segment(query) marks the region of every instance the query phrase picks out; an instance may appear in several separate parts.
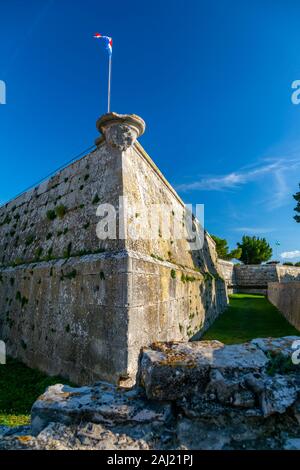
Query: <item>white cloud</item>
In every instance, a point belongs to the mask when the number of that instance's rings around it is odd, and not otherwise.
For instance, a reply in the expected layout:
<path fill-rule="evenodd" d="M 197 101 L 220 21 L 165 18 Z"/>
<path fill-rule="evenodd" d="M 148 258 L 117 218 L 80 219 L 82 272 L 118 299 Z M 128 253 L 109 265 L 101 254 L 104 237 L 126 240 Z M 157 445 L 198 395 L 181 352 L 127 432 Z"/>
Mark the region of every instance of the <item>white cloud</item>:
<path fill-rule="evenodd" d="M 300 257 L 300 250 L 293 250 L 295 251 L 284 252 L 280 254 L 281 258 L 290 259 L 296 258 Z"/>
<path fill-rule="evenodd" d="M 244 185 L 270 176 L 274 180 L 268 184 L 268 189 L 271 193 L 270 199 L 263 202 L 270 208 L 277 208 L 282 206 L 291 197 L 289 185 L 287 183 L 288 174 L 290 174 L 300 167 L 300 157 L 298 156 L 281 157 L 270 159 L 266 159 L 257 165 L 245 167 L 239 170 L 224 175 L 220 175 L 203 177 L 196 181 L 177 185 L 176 189 L 180 191 L 205 190 L 208 191 L 222 191 L 239 189 Z"/>
<path fill-rule="evenodd" d="M 230 173 L 226 175 L 214 176 L 205 178 L 201 178 L 200 180 L 195 182 L 178 185 L 176 189 L 184 191 L 193 190 L 216 190 L 218 191 L 226 189 L 232 189 L 240 186 L 248 182 L 255 180 L 261 176 L 275 171 L 279 166 L 279 162 L 272 162 L 258 167 L 249 169 L 242 171 L 238 171 Z"/>
<path fill-rule="evenodd" d="M 233 229 L 233 230 L 237 232 L 241 232 L 253 234 L 264 234 L 272 232 L 276 229 L 272 228 L 262 227 L 237 227 Z"/>

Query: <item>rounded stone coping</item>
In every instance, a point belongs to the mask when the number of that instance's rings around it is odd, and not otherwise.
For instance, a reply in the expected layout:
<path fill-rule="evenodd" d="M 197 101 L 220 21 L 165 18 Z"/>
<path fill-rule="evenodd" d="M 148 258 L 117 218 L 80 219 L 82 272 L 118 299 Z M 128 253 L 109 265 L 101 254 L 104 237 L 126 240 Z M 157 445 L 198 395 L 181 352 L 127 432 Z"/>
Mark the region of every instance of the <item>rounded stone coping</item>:
<path fill-rule="evenodd" d="M 126 125 L 134 129 L 137 134 L 137 138 L 141 136 L 145 132 L 146 124 L 142 118 L 134 114 L 120 114 L 112 112 L 104 115 L 99 118 L 96 123 L 96 126 L 100 133 L 104 134 L 106 128 L 115 125 L 121 124 Z"/>

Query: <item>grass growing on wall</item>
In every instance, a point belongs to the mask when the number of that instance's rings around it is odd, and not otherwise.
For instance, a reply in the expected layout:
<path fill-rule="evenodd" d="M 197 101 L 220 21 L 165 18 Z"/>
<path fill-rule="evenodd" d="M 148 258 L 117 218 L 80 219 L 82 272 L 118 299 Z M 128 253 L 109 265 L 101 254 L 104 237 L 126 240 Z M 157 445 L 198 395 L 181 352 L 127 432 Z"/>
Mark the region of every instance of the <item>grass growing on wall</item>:
<path fill-rule="evenodd" d="M 238 294 L 234 294 L 230 296 L 230 302 L 229 306 L 223 315 L 221 315 L 207 331 L 201 339 L 206 340 L 216 339 L 226 344 L 242 343 L 258 337 L 278 337 L 294 335 L 299 335 L 299 331 L 290 324 L 277 309 L 262 295 Z"/>
<path fill-rule="evenodd" d="M 25 425 L 30 423 L 30 411 L 33 404 L 36 400 L 45 390 L 49 386 L 58 383 L 68 383 L 59 377 L 50 377 L 38 370 L 32 369 L 13 359 L 7 358 L 7 365 L 0 365 L 0 425 L 12 426 Z"/>

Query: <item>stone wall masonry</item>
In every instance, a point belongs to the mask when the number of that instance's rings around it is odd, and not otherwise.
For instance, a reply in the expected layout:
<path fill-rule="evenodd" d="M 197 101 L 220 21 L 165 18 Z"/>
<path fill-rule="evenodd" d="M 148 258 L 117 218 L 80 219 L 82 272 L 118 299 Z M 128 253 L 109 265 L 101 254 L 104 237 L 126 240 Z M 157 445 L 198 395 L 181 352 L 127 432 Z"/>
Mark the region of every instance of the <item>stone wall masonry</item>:
<path fill-rule="evenodd" d="M 293 266 L 277 265 L 276 267 L 278 275 L 278 280 L 281 282 L 289 282 L 299 280 L 300 282 L 300 267 Z"/>
<path fill-rule="evenodd" d="M 119 194 L 122 194 L 122 176 L 121 171 L 122 163 L 120 151 L 110 148 L 104 143 L 95 151 L 64 169 L 48 180 L 0 208 L 0 262 L 3 266 L 20 264 L 47 259 L 63 258 L 67 252 L 71 254 L 90 253 L 109 250 L 113 251 L 124 248 L 124 240 L 107 241 L 101 241 L 97 238 L 95 228 L 99 219 L 96 215 L 96 209 L 100 202 L 110 203 L 117 207 Z"/>
<path fill-rule="evenodd" d="M 160 224 L 155 238 L 134 239 L 128 230 L 124 238 L 98 240 L 96 230 L 99 219 L 96 214 L 97 205 L 107 202 L 115 207 L 117 216 L 117 231 L 122 222 L 128 228 L 126 211 L 119 204 L 119 197 L 127 198 L 130 207 L 138 207 L 129 220 L 142 225 L 142 215 L 153 206 L 167 205 L 169 213 L 185 230 L 185 206 L 136 139 L 144 130 L 144 122 L 135 115 L 118 115 L 111 113 L 98 120 L 98 127 L 103 135 L 97 142 L 97 150 L 59 172 L 54 177 L 0 208 L 0 339 L 6 339 L 8 354 L 51 374 L 60 374 L 80 384 L 102 379 L 118 383 L 135 377 L 140 348 L 156 340 L 189 339 L 198 338 L 227 305 L 226 286 L 218 268 L 215 245 L 208 233 L 204 232 L 202 249 L 193 250 L 187 236 L 164 238 L 162 223 L 165 212 L 159 212 Z"/>
<path fill-rule="evenodd" d="M 286 318 L 286 319 L 300 331 L 300 281 L 292 281 L 286 282 L 272 282 L 268 284 L 268 298 L 271 303 L 276 306 L 279 310 Z"/>
<path fill-rule="evenodd" d="M 236 287 L 236 291 L 240 293 L 266 294 L 268 282 L 276 281 L 278 278 L 278 274 L 275 265 L 237 265 L 234 267 L 235 273 Z"/>
<path fill-rule="evenodd" d="M 225 281 L 228 294 L 234 293 L 236 286 L 235 272 L 234 265 L 232 262 L 220 259 L 218 259 L 218 264 L 219 270 L 223 277 Z"/>
<path fill-rule="evenodd" d="M 262 294 L 267 295 L 268 287 L 268 283 L 273 282 L 288 282 L 300 280 L 300 267 L 279 265 L 269 265 L 265 264 L 259 265 L 250 265 L 234 264 L 230 262 L 218 259 L 218 263 L 219 269 L 225 279 L 228 291 L 230 293 L 238 292 L 243 293 Z"/>
<path fill-rule="evenodd" d="M 113 381 L 118 377 L 127 374 L 127 325 L 128 321 L 127 302 L 127 275 L 128 257 L 126 251 L 113 254 L 108 253 L 26 265 L 1 269 L 0 324 L 1 338 L 6 342 L 8 354 L 21 360 L 29 366 L 40 369 L 52 375 L 61 375 L 76 383 L 89 383 L 100 378 Z"/>

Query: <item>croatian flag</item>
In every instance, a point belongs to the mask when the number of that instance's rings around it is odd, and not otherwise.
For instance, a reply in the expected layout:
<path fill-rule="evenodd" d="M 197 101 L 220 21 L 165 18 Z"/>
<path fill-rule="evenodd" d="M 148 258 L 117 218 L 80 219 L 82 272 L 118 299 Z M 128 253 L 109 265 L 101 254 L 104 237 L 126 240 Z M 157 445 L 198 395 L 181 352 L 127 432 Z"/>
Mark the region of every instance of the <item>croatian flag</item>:
<path fill-rule="evenodd" d="M 109 56 L 113 55 L 112 54 L 112 43 L 113 45 L 112 38 L 110 37 L 101 35 L 100 33 L 95 33 L 94 38 L 99 39 L 103 39 L 105 44 L 106 49 L 108 52 Z"/>

